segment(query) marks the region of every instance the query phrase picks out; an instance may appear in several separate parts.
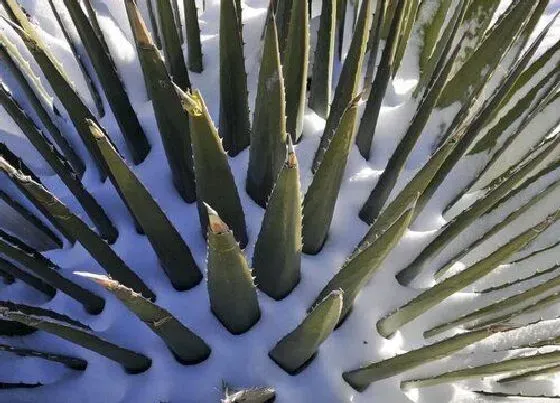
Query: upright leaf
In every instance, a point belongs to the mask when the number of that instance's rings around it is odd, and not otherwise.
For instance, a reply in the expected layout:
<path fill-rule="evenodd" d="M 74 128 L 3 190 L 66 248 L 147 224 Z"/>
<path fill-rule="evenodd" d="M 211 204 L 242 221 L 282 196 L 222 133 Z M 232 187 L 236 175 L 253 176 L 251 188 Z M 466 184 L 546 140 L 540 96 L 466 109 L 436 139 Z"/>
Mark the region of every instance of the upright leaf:
<path fill-rule="evenodd" d="M 235 156 L 245 149 L 250 144 L 250 130 L 247 83 L 247 76 L 245 66 L 241 23 L 241 10 L 237 8 L 236 0 L 221 0 L 220 7 L 220 26 L 219 41 L 220 63 L 220 103 L 219 128 L 224 148 L 231 156 Z"/>
<path fill-rule="evenodd" d="M 286 129 L 284 82 L 280 61 L 275 21 L 273 13 L 269 13 L 267 18 L 264 47 L 259 76 L 259 80 L 255 105 L 255 111 L 251 139 L 251 143 L 247 173 L 246 190 L 250 197 L 262 207 L 266 206 L 267 201 L 285 159 Z"/>
<path fill-rule="evenodd" d="M 248 264 L 232 232 L 215 211 L 205 204 L 208 216 L 208 288 L 211 310 L 228 331 L 233 334 L 239 334 L 247 332 L 251 327 L 257 323 L 261 316 L 256 291 Z"/>
<path fill-rule="evenodd" d="M 199 73 L 203 71 L 202 46 L 201 47 L 200 31 L 198 19 L 198 13 L 195 0 L 184 0 L 185 25 L 188 55 L 189 70 Z"/>

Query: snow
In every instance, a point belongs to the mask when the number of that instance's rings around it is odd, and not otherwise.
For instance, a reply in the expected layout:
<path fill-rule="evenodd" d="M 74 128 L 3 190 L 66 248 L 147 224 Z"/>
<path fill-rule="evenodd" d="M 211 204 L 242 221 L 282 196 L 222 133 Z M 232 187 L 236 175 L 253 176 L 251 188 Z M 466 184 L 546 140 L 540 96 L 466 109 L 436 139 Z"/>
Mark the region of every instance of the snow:
<path fill-rule="evenodd" d="M 298 376 L 289 376 L 266 356 L 276 342 L 301 322 L 308 307 L 368 229 L 357 214 L 407 126 L 417 104 L 410 97 L 417 70 L 414 59 L 419 41 L 414 37 L 381 111 L 370 162 L 364 161 L 353 146 L 328 240 L 319 256 L 303 256 L 301 282 L 288 297 L 279 303 L 259 293 L 262 319 L 246 334 L 235 336 L 228 333 L 210 312 L 206 282 L 184 293 L 173 290 L 146 238 L 135 233 L 132 221 L 111 183 L 100 184 L 94 170 L 89 168 L 83 180 L 109 214 L 121 234 L 113 247 L 158 295 L 158 302 L 204 339 L 213 348 L 210 358 L 200 365 L 184 366 L 175 361 L 160 339 L 105 290 L 72 272 L 105 273 L 79 244 L 46 253 L 73 280 L 105 297 L 108 302 L 102 315 L 88 316 L 78 304 L 60 293 L 50 302 L 20 283 L 0 287 L 0 299 L 41 305 L 67 314 L 91 326 L 97 334 L 124 347 L 144 353 L 153 359 L 153 368 L 140 375 L 127 375 L 118 364 L 42 332 L 9 341 L 25 347 L 78 355 L 90 362 L 87 371 L 79 373 L 37 359 L 0 355 L 0 381 L 45 382 L 40 389 L 0 392 L 0 402 L 51 402 L 218 402 L 223 381 L 236 388 L 270 386 L 277 390 L 277 402 L 410 402 L 476 401 L 476 397 L 462 389 L 460 383 L 404 393 L 399 390 L 399 381 L 492 360 L 512 353 L 493 353 L 513 342 L 531 341 L 544 334 L 554 335 L 559 322 L 551 320 L 517 332 L 495 335 L 450 359 L 445 359 L 371 385 L 365 392 L 358 393 L 342 380 L 341 372 L 424 345 L 422 331 L 487 303 L 493 297 L 464 292 L 453 296 L 399 331 L 390 341 L 383 338 L 374 329 L 378 319 L 415 296 L 419 290 L 399 286 L 393 275 L 411 261 L 445 221 L 440 214 L 447 201 L 445 192 L 463 184 L 483 161 L 469 156 L 452 172 L 422 215 L 387 258 L 382 269 L 362 291 L 348 320 L 326 340 L 314 362 Z M 205 269 L 206 245 L 201 236 L 196 206 L 183 203 L 174 190 L 150 105 L 122 1 L 92 0 L 109 46 L 136 111 L 153 147 L 145 162 L 133 168 L 191 248 L 199 267 Z M 193 86 L 200 89 L 214 120 L 218 122 L 218 32 L 219 0 L 208 0 L 200 18 L 205 72 L 190 74 Z M 87 103 L 93 107 L 85 82 L 45 0 L 24 0 L 20 1 L 43 30 L 42 35 Z M 251 111 L 254 106 L 261 48 L 260 39 L 268 2 L 264 0 L 246 0 L 243 5 L 244 38 Z M 428 158 L 442 125 L 447 126 L 458 109 L 453 106 L 434 112 L 397 185 L 393 198 Z M 556 191 L 489 241 L 466 256 L 462 264 L 472 263 L 560 206 Z M 438 260 L 458 251 L 554 178 L 552 173 L 509 202 L 506 208 L 473 225 L 443 251 Z M 244 187 L 248 155 L 247 151 L 230 160 L 247 219 L 250 243 L 245 252 L 250 260 L 264 211 L 248 198 Z M 295 147 L 300 164 L 303 192 L 311 181 L 310 165 L 325 122 L 311 111 L 306 112 L 303 141 Z M 48 175 L 49 169 L 31 149 L 19 130 L 3 113 L 0 117 L 3 137 L 40 175 Z M 43 177 L 45 184 L 84 218 L 85 214 L 57 177 Z M 120 150 L 127 150 L 108 106 L 107 115 L 101 121 Z M 74 130 L 57 118 L 82 156 L 91 163 Z M 536 270 L 531 260 L 515 267 L 516 274 L 526 275 Z M 560 0 L 553 0 L 539 28 L 560 8 Z M 538 385 L 548 393 L 558 394 L 559 385 L 551 381 Z M 53 91 L 34 62 L 29 62 L 49 94 Z M 545 43 L 547 47 L 560 37 L 559 22 Z M 543 235 L 552 244 L 559 226 L 555 225 Z M 472 289 L 495 284 L 496 278 L 490 276 Z M 18 96 L 17 88 L 4 70 L 1 75 Z M 547 310 L 548 319 L 559 315 L 557 307 Z M 18 47 L 26 59 L 33 60 L 18 40 Z M 15 38 L 11 29 L 1 22 L 2 31 Z M 317 27 L 318 8 L 315 4 L 313 26 Z M 554 263 L 556 254 L 551 253 L 544 264 Z M 495 295 L 509 296 L 514 290 L 506 289 Z M 499 278 L 499 283 L 512 279 L 506 276 Z M 464 385 L 482 385 L 472 380 Z M 499 12 L 503 12 L 508 1 L 504 1 Z M 63 1 L 55 0 L 60 11 Z M 546 120 L 537 124 L 546 127 Z M 9 194 L 18 194 L 10 187 Z"/>

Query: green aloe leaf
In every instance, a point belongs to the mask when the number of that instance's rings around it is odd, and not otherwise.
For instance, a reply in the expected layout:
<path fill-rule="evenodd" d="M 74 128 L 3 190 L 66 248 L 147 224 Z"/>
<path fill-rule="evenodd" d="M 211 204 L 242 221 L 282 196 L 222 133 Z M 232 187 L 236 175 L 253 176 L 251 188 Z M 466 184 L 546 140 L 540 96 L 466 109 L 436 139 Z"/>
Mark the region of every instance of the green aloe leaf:
<path fill-rule="evenodd" d="M 111 276 L 143 293 L 147 298 L 155 298 L 154 294 L 145 284 L 107 244 L 77 216 L 73 213 L 59 200 L 39 183 L 21 173 L 12 165 L 0 158 L 0 168 L 27 198 L 31 202 L 48 218 L 51 223 L 70 239 L 79 241 L 90 254 Z"/>
<path fill-rule="evenodd" d="M 158 50 L 162 50 L 162 44 L 160 32 L 155 14 L 154 7 L 154 0 L 148 0 L 146 1 L 148 16 L 152 28 L 151 32 L 154 37 L 154 42 Z"/>
<path fill-rule="evenodd" d="M 86 369 L 88 364 L 87 361 L 76 357 L 67 355 L 24 348 L 20 348 L 9 344 L 0 344 L 0 351 L 6 352 L 25 357 L 34 357 L 53 362 L 60 363 L 71 369 L 82 371 Z"/>
<path fill-rule="evenodd" d="M 163 52 L 170 74 L 174 82 L 183 90 L 191 89 L 191 84 L 183 55 L 179 34 L 180 30 L 176 26 L 172 3 L 176 0 L 156 0 L 157 8 L 157 15 L 162 38 Z"/>
<path fill-rule="evenodd" d="M 195 90 L 192 94 L 179 92 L 184 109 L 190 114 L 191 135 L 193 150 L 199 216 L 203 235 L 206 236 L 208 224 L 208 217 L 206 209 L 203 203 L 209 203 L 231 227 L 242 249 L 246 247 L 248 241 L 245 218 L 236 185 L 225 153 L 217 131 L 213 123 L 207 108 L 199 91 Z"/>
<path fill-rule="evenodd" d="M 252 263 L 256 280 L 257 287 L 271 297 L 278 300 L 287 296 L 300 281 L 300 274 L 302 243 L 302 205 L 298 163 L 290 140 L 286 161 L 278 177 L 267 206 L 259 234 L 256 243 Z"/>
<path fill-rule="evenodd" d="M 259 76 L 252 133 L 246 184 L 246 191 L 253 200 L 262 207 L 265 207 L 277 177 L 284 163 L 286 152 L 286 109 L 283 78 L 274 15 L 269 12 L 266 25 L 264 47 Z"/>
<path fill-rule="evenodd" d="M 421 2 L 420 0 L 407 0 L 406 4 L 406 8 L 403 15 L 398 39 L 397 48 L 396 48 L 392 64 L 392 78 L 394 78 L 400 66 L 406 50 L 414 24 L 415 24 Z"/>
<path fill-rule="evenodd" d="M 206 204 L 208 218 L 208 288 L 211 310 L 218 319 L 230 333 L 235 334 L 245 333 L 259 321 L 261 315 L 258 302 L 256 290 L 248 263 L 231 231 L 215 211 Z"/>
<path fill-rule="evenodd" d="M 364 78 L 362 95 L 365 100 L 368 97 L 370 93 L 374 75 L 377 64 L 378 51 L 381 40 L 381 31 L 383 24 L 382 24 L 385 17 L 386 3 L 390 0 L 378 0 L 376 6 L 370 29 L 370 31 L 366 49 L 369 53 L 366 72 Z"/>
<path fill-rule="evenodd" d="M 361 6 L 360 13 L 352 39 L 348 53 L 344 61 L 337 86 L 335 90 L 331 106 L 330 112 L 327 118 L 319 146 L 315 153 L 312 168 L 314 172 L 317 170 L 340 122 L 343 114 L 349 104 L 358 94 L 364 56 L 367 49 L 367 45 L 368 37 L 371 25 L 373 10 L 372 0 L 364 0 Z"/>
<path fill-rule="evenodd" d="M 378 66 L 376 75 L 359 126 L 356 137 L 356 142 L 361 155 L 367 160 L 369 160 L 371 146 L 384 96 L 395 65 L 395 54 L 397 50 L 399 33 L 401 29 L 403 18 L 408 0 L 399 0 L 392 2 L 397 4 L 383 52 Z"/>
<path fill-rule="evenodd" d="M 177 191 L 186 202 L 190 203 L 196 200 L 190 131 L 188 114 L 182 108 L 180 98 L 175 91 L 174 84 L 169 75 L 159 52 L 153 42 L 136 4 L 136 0 L 126 0 L 125 4 L 130 24 L 136 43 L 137 50 L 147 85 L 147 90 L 151 97 L 157 125 L 161 136 L 168 163 L 171 170 L 173 182 Z"/>
<path fill-rule="evenodd" d="M 385 230 L 377 234 L 375 238 L 363 244 L 349 257 L 340 270 L 323 289 L 319 295 L 315 300 L 315 304 L 317 304 L 334 290 L 341 289 L 343 292 L 343 305 L 340 317 L 341 322 L 350 312 L 354 301 L 361 290 L 380 268 L 382 263 L 389 253 L 403 236 L 410 222 L 414 208 L 414 201 L 411 206 L 393 223 Z"/>
<path fill-rule="evenodd" d="M 546 366 L 548 367 L 533 370 L 523 371 L 513 376 L 509 376 L 504 378 L 498 379 L 500 380 L 496 381 L 502 384 L 507 383 L 517 382 L 530 380 L 544 375 L 556 374 L 556 373 L 560 372 L 560 365 Z"/>
<path fill-rule="evenodd" d="M 90 279 L 102 286 L 114 295 L 133 313 L 155 333 L 161 338 L 172 352 L 178 361 L 184 364 L 196 364 L 206 360 L 209 356 L 211 351 L 207 344 L 198 336 L 173 316 L 170 312 L 148 300 L 130 288 L 123 286 L 118 282 L 107 277 L 83 272 L 75 272 L 73 273 Z"/>
<path fill-rule="evenodd" d="M 121 132 L 127 144 L 135 164 L 139 164 L 145 159 L 151 148 L 128 97 L 126 90 L 119 76 L 115 65 L 110 55 L 106 50 L 82 8 L 79 0 L 63 0 L 66 6 L 87 52 L 113 112 Z"/>
<path fill-rule="evenodd" d="M 319 347 L 328 337 L 333 331 L 340 318 L 343 294 L 340 290 L 332 291 L 332 292 L 318 304 L 314 308 L 297 328 L 281 339 L 269 353 L 270 358 L 276 362 L 280 367 L 290 374 L 294 374 L 304 369 L 306 364 L 310 362 L 316 354 Z"/>
<path fill-rule="evenodd" d="M 488 287 L 478 292 L 481 294 L 488 294 L 492 292 L 512 287 L 519 284 L 532 280 L 537 279 L 545 275 L 553 273 L 559 269 L 560 269 L 560 265 L 555 265 L 545 269 L 538 269 L 532 274 L 528 276 L 519 278 L 512 281 L 503 283 L 499 285 Z"/>
<path fill-rule="evenodd" d="M 166 274 L 175 288 L 181 290 L 192 288 L 201 281 L 202 275 L 196 264 L 189 248 L 145 187 L 114 148 L 103 131 L 92 121 L 88 121 L 91 135 L 105 160 L 108 168 L 109 178 L 117 190 L 121 198 L 145 234 L 153 248 Z"/>
<path fill-rule="evenodd" d="M 360 95 L 352 100 L 344 112 L 337 128 L 308 189 L 305 195 L 303 203 L 303 251 L 307 254 L 317 254 L 322 248 L 326 240 L 333 216 L 335 207 L 351 147 L 357 117 Z"/>
<path fill-rule="evenodd" d="M 32 144 L 77 199 L 102 236 L 110 243 L 115 242 L 118 236 L 118 232 L 113 225 L 105 212 L 92 195 L 85 189 L 80 180 L 64 157 L 60 154 L 48 139 L 35 125 L 11 95 L 8 89 L 0 81 L 0 103 L 12 118 Z"/>
<path fill-rule="evenodd" d="M 381 361 L 372 363 L 361 368 L 344 372 L 343 377 L 353 388 L 359 391 L 365 390 L 371 383 L 391 377 L 432 361 L 439 360 L 449 356 L 463 349 L 487 338 L 494 334 L 511 330 L 511 328 L 503 328 L 487 329 L 480 330 L 458 334 L 452 337 L 436 343 L 422 347 L 416 350 L 409 351 Z"/>
<path fill-rule="evenodd" d="M 238 390 L 234 391 L 230 390 L 226 384 L 223 389 L 224 389 L 224 399 L 221 401 L 224 403 L 269 403 L 273 402 L 276 396 L 275 390 L 267 387 L 246 389 Z"/>
<path fill-rule="evenodd" d="M 309 107 L 319 116 L 326 119 L 329 113 L 330 107 L 333 67 L 335 36 L 336 14 L 336 0 L 322 0 L 322 6 L 319 27 L 317 35 L 317 42 L 313 62 L 312 78 L 309 99 Z"/>
<path fill-rule="evenodd" d="M 247 79 L 244 56 L 241 21 L 241 9 L 238 9 L 236 0 L 221 0 L 220 11 L 220 31 L 219 35 L 220 63 L 220 102 L 219 125 L 220 134 L 223 140 L 223 147 L 231 156 L 235 156 L 245 149 L 250 144 L 250 132 Z"/>
<path fill-rule="evenodd" d="M 194 0 L 184 0 L 185 24 L 186 35 L 188 54 L 189 69 L 194 72 L 198 72 L 199 73 L 203 71 L 203 58 L 198 17 L 198 11 Z"/>
<path fill-rule="evenodd" d="M 104 299 L 74 283 L 63 276 L 59 273 L 60 269 L 53 263 L 38 252 L 29 247 L 25 243 L 1 230 L 0 231 L 0 252 L 5 257 L 17 263 L 38 276 L 51 286 L 58 289 L 84 306 L 85 309 L 91 314 L 98 314 L 103 310 L 105 303 Z"/>
<path fill-rule="evenodd" d="M 404 325 L 414 320 L 419 316 L 440 303 L 445 299 L 490 273 L 506 259 L 538 236 L 560 217 L 560 210 L 549 216 L 544 220 L 513 238 L 492 253 L 455 275 L 446 279 L 420 294 L 408 303 L 382 318 L 377 324 L 378 332 L 387 338 Z"/>
<path fill-rule="evenodd" d="M 103 339 L 86 329 L 50 318 L 28 314 L 6 308 L 0 308 L 0 317 L 34 327 L 47 332 L 102 355 L 109 359 L 119 363 L 130 373 L 138 373 L 146 371 L 151 365 L 151 360 L 143 354 L 137 353 L 120 347 Z"/>
<path fill-rule="evenodd" d="M 290 19 L 286 41 L 286 47 L 283 59 L 283 67 L 286 97 L 286 130 L 291 136 L 293 141 L 297 142 L 302 135 L 303 127 L 303 120 L 306 102 L 307 75 L 309 54 L 309 18 L 306 0 L 292 0 L 292 8 L 290 14 Z"/>
<path fill-rule="evenodd" d="M 560 358 L 560 352 L 551 352 L 549 353 L 537 354 L 523 357 L 508 359 L 499 362 L 487 364 L 475 367 L 467 368 L 449 372 L 433 377 L 413 380 L 409 380 L 401 382 L 401 389 L 406 390 L 437 385 L 442 383 L 458 381 L 475 378 L 481 378 L 532 368 L 537 368 L 557 363 Z"/>

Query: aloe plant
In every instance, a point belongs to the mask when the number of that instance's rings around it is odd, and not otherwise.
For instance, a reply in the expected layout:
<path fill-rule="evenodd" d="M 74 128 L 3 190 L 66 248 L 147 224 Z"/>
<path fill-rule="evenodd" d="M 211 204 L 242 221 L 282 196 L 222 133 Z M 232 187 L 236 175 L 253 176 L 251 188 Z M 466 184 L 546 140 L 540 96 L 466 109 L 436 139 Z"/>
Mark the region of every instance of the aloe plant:
<path fill-rule="evenodd" d="M 499 1 L 325 0 L 320 5 L 301 0 L 276 0 L 256 12 L 260 4 L 229 0 L 202 5 L 200 22 L 195 0 L 129 0 L 104 5 L 88 0 L 49 1 L 61 45 L 49 40 L 54 31 L 26 0 L 27 11 L 15 0 L 1 0 L 4 10 L 0 40 L 0 103 L 9 117 L 0 123 L 8 134 L 0 145 L 0 197 L 13 217 L 10 229 L 0 219 L 0 294 L 8 300 L 0 301 L 0 351 L 45 359 L 88 372 L 106 365 L 102 359 L 89 366 L 93 352 L 121 364 L 129 374 L 150 371 L 148 377 L 195 375 L 199 381 L 192 399 L 211 402 L 221 390 L 225 402 L 266 402 L 278 399 L 339 401 L 344 380 L 361 392 L 374 382 L 417 367 L 419 380 L 404 381 L 403 388 L 505 373 L 521 379 L 555 371 L 557 352 L 510 359 L 426 378 L 421 365 L 442 358 L 458 361 L 464 348 L 476 355 L 483 341 L 495 334 L 511 343 L 502 351 L 558 344 L 558 335 L 525 341 L 516 337 L 549 320 L 510 326 L 520 315 L 537 314 L 560 299 L 558 265 L 538 264 L 528 274 L 502 278 L 536 254 L 554 252 L 555 244 L 532 246 L 560 217 L 557 210 L 538 223 L 532 213 L 555 195 L 560 162 L 555 153 L 560 137 L 551 126 L 524 151 L 513 150 L 524 129 L 546 117 L 558 99 L 557 43 L 534 58 L 556 20 L 536 34 L 535 28 L 548 2 L 515 0 L 497 17 Z M 363 162 L 387 135 L 374 135 L 388 87 L 397 87 L 397 73 L 405 55 L 419 64 L 419 82 L 407 101 L 416 111 L 362 210 L 352 192 L 368 192 L 360 182 L 384 161 Z M 414 252 L 421 256 L 396 279 L 407 286 L 423 267 L 472 225 L 482 225 L 490 213 L 505 217 L 479 234 L 452 262 L 480 245 L 490 252 L 459 273 L 428 286 L 407 303 L 391 278 Z M 462 193 L 477 189 L 476 201 L 441 228 L 423 249 L 417 247 L 427 235 L 407 230 L 438 187 L 450 199 L 458 195 L 441 183 L 469 151 L 481 161 Z M 473 294 L 460 317 L 425 326 L 420 316 L 492 272 L 497 282 Z M 0 387 L 44 401 L 56 387 L 41 379 L 36 382 L 0 382 Z M 379 362 L 380 340 L 367 341 L 377 319 L 377 332 L 387 337 L 402 329 L 402 353 Z M 431 344 L 411 346 L 410 330 L 402 327 L 413 320 L 427 338 L 462 325 L 468 330 Z M 135 81 L 128 53 L 125 64 L 110 32 L 117 27 L 130 39 L 141 69 Z M 333 350 L 347 349 L 370 363 L 361 368 L 331 367 Z M 304 370 L 312 377 L 328 374 L 325 390 L 306 391 L 307 385 L 281 374 L 296 376 Z M 483 166 L 495 168 L 503 159 L 522 154 L 517 163 L 482 176 Z M 33 161 L 19 141 L 28 141 L 44 160 Z M 383 384 L 354 397 L 366 401 L 374 400 Z M 443 116 L 442 135 L 425 131 Z M 102 185 L 90 174 L 93 167 L 111 181 Z M 508 230 L 504 242 L 492 248 L 493 235 Z M 108 106 L 105 111 L 94 91 L 97 81 Z M 320 140 L 306 131 L 320 129 L 319 119 L 326 121 Z M 402 306 L 393 312 L 370 303 L 382 297 L 384 306 Z M 64 339 L 48 345 L 44 332 Z M 407 163 L 416 172 L 403 184 Z M 422 134 L 436 141 L 417 147 Z M 359 216 L 370 228 L 346 219 Z M 168 399 L 157 389 L 148 398 Z M 125 11 L 130 27 L 118 26 Z M 259 383 L 230 385 L 230 379 Z M 341 234 L 360 243 L 340 242 Z M 65 383 L 84 376 L 77 371 Z M 337 39 L 340 64 L 334 56 Z M 377 53 L 384 45 L 376 72 Z M 350 45 L 344 58 L 342 44 Z M 314 67 L 307 71 L 311 53 Z"/>

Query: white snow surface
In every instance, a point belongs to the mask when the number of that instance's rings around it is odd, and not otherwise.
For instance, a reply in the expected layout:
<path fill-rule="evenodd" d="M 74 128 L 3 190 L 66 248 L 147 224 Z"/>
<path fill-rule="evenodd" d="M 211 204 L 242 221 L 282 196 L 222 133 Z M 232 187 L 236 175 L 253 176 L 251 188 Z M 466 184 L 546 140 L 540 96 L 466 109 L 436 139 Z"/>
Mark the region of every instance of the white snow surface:
<path fill-rule="evenodd" d="M 560 314 L 558 307 L 551 307 L 542 315 L 552 320 L 506 334 L 498 334 L 451 357 L 371 385 L 364 393 L 355 392 L 341 377 L 341 372 L 424 345 L 423 330 L 481 306 L 497 296 L 508 296 L 520 289 L 506 289 L 490 296 L 473 294 L 471 288 L 453 296 L 402 329 L 389 341 L 378 335 L 375 326 L 378 319 L 417 295 L 420 290 L 399 286 L 393 276 L 416 256 L 445 221 L 440 212 L 449 199 L 446 193 L 467 183 L 471 174 L 484 160 L 466 156 L 444 183 L 426 209 L 384 263 L 382 268 L 362 291 L 348 320 L 327 339 L 313 363 L 297 376 L 289 376 L 267 357 L 267 352 L 302 320 L 308 307 L 368 229 L 357 215 L 412 116 L 416 103 L 411 98 L 411 82 L 417 75 L 414 46 L 409 46 L 399 75 L 388 91 L 374 139 L 371 159 L 367 163 L 353 146 L 326 247 L 317 256 L 302 256 L 302 279 L 291 295 L 279 303 L 259 292 L 262 318 L 247 334 L 231 336 L 210 312 L 206 282 L 186 292 L 176 292 L 165 276 L 147 239 L 135 232 L 130 216 L 109 181 L 102 185 L 90 164 L 83 181 L 109 214 L 121 234 L 113 249 L 154 289 L 160 303 L 205 340 L 213 348 L 209 360 L 191 367 L 178 364 L 160 339 L 101 287 L 73 272 L 105 273 L 79 244 L 46 252 L 47 256 L 61 266 L 64 274 L 107 298 L 105 311 L 96 317 L 86 314 L 79 304 L 60 293 L 51 301 L 20 283 L 0 287 L 0 299 L 40 305 L 65 313 L 91 326 L 96 333 L 117 344 L 143 353 L 153 359 L 153 368 L 139 375 L 127 375 L 118 364 L 43 332 L 9 340 L 18 346 L 74 354 L 90 362 L 86 372 L 77 372 L 37 359 L 0 354 L 0 381 L 45 383 L 40 389 L 0 391 L 0 402 L 71 402 L 92 403 L 219 402 L 223 381 L 236 388 L 267 386 L 276 388 L 278 402 L 382 402 L 470 402 L 480 400 L 463 387 L 481 388 L 487 384 L 473 381 L 403 393 L 399 388 L 399 381 L 490 361 L 520 352 L 496 352 L 516 342 L 529 341 L 555 334 L 559 322 L 553 319 Z M 174 191 L 151 106 L 147 99 L 142 75 L 122 1 L 92 0 L 111 52 L 136 111 L 153 147 L 150 155 L 134 169 L 191 248 L 199 267 L 206 269 L 206 244 L 202 238 L 195 204 L 185 204 Z M 200 18 L 205 71 L 201 74 L 189 73 L 194 87 L 200 89 L 215 122 L 219 112 L 218 63 L 219 0 L 208 0 Z M 79 69 L 45 0 L 20 0 L 42 30 L 42 34 L 87 103 L 94 107 Z M 77 212 L 85 216 L 76 202 L 2 109 L 0 117 L 2 138 L 36 170 L 46 185 Z M 267 7 L 267 0 L 247 0 L 243 2 L 245 54 L 251 106 L 253 110 L 261 49 L 260 39 Z M 469 255 L 460 264 L 469 265 L 560 206 L 559 192 L 554 193 Z M 437 261 L 455 253 L 559 175 L 553 172 L 508 203 L 505 209 L 489 215 L 448 245 Z M 449 123 L 457 108 L 434 113 L 396 188 L 400 190 L 428 158 L 442 122 Z M 264 211 L 249 199 L 244 190 L 248 150 L 230 160 L 247 220 L 250 242 L 245 252 L 250 260 Z M 304 138 L 295 148 L 300 164 L 303 191 L 311 181 L 310 164 L 325 122 L 309 110 L 305 116 Z M 533 259 L 518 265 L 500 267 L 500 276 L 493 275 L 472 286 L 472 290 L 524 276 L 555 263 L 559 248 L 545 259 Z M 126 154 L 126 147 L 107 104 L 107 116 L 100 120 L 120 150 Z M 552 377 L 522 388 L 524 392 L 560 393 L 560 384 Z M 36 64 L 20 42 L 15 41 L 49 94 L 53 93 Z M 82 156 L 88 158 L 75 132 L 59 118 L 59 122 Z M 555 242 L 560 225 L 554 225 L 532 248 Z M 541 29 L 560 7 L 560 0 L 552 0 L 537 29 Z M 560 25 L 558 21 L 539 53 L 560 38 Z M 19 90 L 5 70 L 0 74 L 17 96 Z M 0 28 L 15 40 L 13 32 L 3 21 Z M 2 187 L 16 193 L 3 177 Z M 505 0 L 499 11 L 503 12 L 509 1 Z M 514 386 L 504 391 L 519 392 Z M 63 1 L 55 0 L 60 10 Z M 320 11 L 315 4 L 314 16 Z M 317 27 L 316 15 L 312 27 Z"/>

